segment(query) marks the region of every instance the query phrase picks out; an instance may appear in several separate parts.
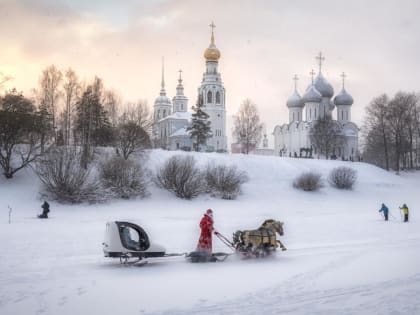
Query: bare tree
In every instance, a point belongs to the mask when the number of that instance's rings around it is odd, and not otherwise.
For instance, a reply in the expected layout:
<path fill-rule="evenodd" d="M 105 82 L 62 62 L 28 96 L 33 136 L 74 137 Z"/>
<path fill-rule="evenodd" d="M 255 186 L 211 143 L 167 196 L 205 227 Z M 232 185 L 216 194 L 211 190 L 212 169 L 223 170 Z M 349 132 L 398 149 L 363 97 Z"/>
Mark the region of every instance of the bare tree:
<path fill-rule="evenodd" d="M 16 90 L 13 90 L 0 99 L 0 165 L 6 178 L 12 178 L 14 174 L 28 165 L 41 155 L 41 146 L 40 137 L 42 128 L 44 128 L 39 114 L 35 112 L 35 107 L 32 102 L 21 94 L 17 93 Z"/>
<path fill-rule="evenodd" d="M 0 74 L 0 88 L 8 81 L 12 79 L 12 77 L 4 74 L 1 71 Z"/>
<path fill-rule="evenodd" d="M 71 137 L 71 131 L 73 127 L 72 120 L 73 122 L 73 114 L 75 110 L 76 103 L 80 95 L 80 85 L 76 74 L 70 67 L 65 74 L 63 88 L 64 89 L 65 107 L 63 113 L 63 130 L 64 144 L 69 146 Z"/>
<path fill-rule="evenodd" d="M 412 127 L 412 116 L 417 101 L 414 93 L 410 93 L 398 92 L 388 105 L 387 118 L 394 143 L 395 155 L 395 171 L 399 172 L 401 160 L 404 154 L 408 150 L 412 150 L 413 141 L 412 136 L 413 132 Z"/>
<path fill-rule="evenodd" d="M 388 109 L 389 99 L 385 93 L 372 100 L 366 108 L 366 116 L 363 129 L 366 143 L 365 148 L 368 160 L 370 159 L 375 160 L 383 155 L 385 164 L 385 169 L 389 171 L 390 159 L 389 153 L 390 141 L 390 136 L 387 119 L 388 115 L 387 113 Z"/>
<path fill-rule="evenodd" d="M 334 149 L 342 145 L 343 140 L 340 127 L 336 121 L 333 121 L 331 117 L 328 115 L 315 121 L 312 126 L 310 130 L 310 139 L 313 147 L 320 153 L 325 155 L 326 159 L 328 159 L 330 153 L 333 153 Z"/>
<path fill-rule="evenodd" d="M 116 138 L 116 150 L 117 154 L 122 156 L 123 158 L 127 160 L 131 154 L 151 148 L 151 142 L 149 134 L 139 125 L 134 122 L 127 122 L 117 127 Z"/>
<path fill-rule="evenodd" d="M 51 116 L 52 122 L 52 127 L 54 131 L 54 141 L 57 139 L 55 134 L 56 128 L 56 122 L 58 107 L 58 103 L 60 96 L 61 98 L 60 84 L 62 80 L 62 72 L 53 65 L 51 65 L 44 70 L 41 76 L 39 84 L 40 102 L 40 109 L 45 111 Z"/>
<path fill-rule="evenodd" d="M 127 103 L 120 118 L 120 123 L 124 124 L 129 122 L 133 122 L 144 129 L 144 130 L 150 134 L 153 123 L 153 115 L 147 103 L 148 102 L 144 100 L 140 100 L 135 103 Z"/>
<path fill-rule="evenodd" d="M 260 122 L 260 118 L 256 104 L 249 99 L 245 99 L 241 105 L 237 114 L 234 118 L 234 124 L 233 135 L 237 142 L 241 144 L 244 148 L 244 153 L 248 154 L 252 148 L 255 148 L 261 139 L 263 127 L 263 123 Z"/>
<path fill-rule="evenodd" d="M 109 116 L 111 125 L 114 129 L 118 124 L 119 112 L 121 104 L 121 99 L 119 95 L 115 92 L 110 90 L 108 90 L 104 92 L 103 101 L 103 105 Z"/>

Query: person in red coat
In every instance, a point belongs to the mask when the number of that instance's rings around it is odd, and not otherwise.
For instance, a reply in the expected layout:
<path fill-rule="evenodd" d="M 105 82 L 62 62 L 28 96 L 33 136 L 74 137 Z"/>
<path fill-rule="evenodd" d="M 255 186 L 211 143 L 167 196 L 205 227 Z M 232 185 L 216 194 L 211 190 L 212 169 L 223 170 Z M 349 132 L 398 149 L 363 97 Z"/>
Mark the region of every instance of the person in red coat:
<path fill-rule="evenodd" d="M 213 211 L 209 208 L 204 215 L 200 222 L 200 226 L 201 232 L 196 251 L 202 252 L 206 252 L 209 255 L 213 254 L 212 253 L 212 233 L 214 230 L 213 223 Z"/>

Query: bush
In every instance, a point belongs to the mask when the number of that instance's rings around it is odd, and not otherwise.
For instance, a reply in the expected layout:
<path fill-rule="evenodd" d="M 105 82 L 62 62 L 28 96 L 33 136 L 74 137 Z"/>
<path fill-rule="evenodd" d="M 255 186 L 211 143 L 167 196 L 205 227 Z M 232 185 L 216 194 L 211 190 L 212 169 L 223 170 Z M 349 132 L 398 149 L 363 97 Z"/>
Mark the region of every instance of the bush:
<path fill-rule="evenodd" d="M 35 171 L 44 186 L 44 194 L 49 198 L 60 202 L 77 203 L 86 201 L 91 202 L 100 201 L 99 192 L 99 185 L 92 180 L 90 174 L 90 168 L 84 169 L 81 165 L 82 152 L 74 147 L 60 147 L 52 150 L 41 158 L 36 164 Z"/>
<path fill-rule="evenodd" d="M 109 194 L 114 197 L 128 199 L 134 197 L 146 197 L 148 194 L 147 188 L 148 182 L 148 172 L 139 164 L 131 160 L 127 160 L 123 157 L 116 156 L 106 160 L 99 165 L 99 174 L 102 185 Z"/>
<path fill-rule="evenodd" d="M 157 185 L 170 191 L 174 192 L 177 197 L 185 199 L 190 199 L 205 191 L 206 188 L 202 173 L 196 166 L 195 159 L 191 156 L 187 156 L 175 155 L 168 159 L 161 168 L 157 170 L 156 177 L 156 181 Z"/>
<path fill-rule="evenodd" d="M 315 191 L 319 189 L 323 186 L 321 180 L 321 175 L 317 173 L 311 172 L 307 172 L 303 173 L 294 180 L 293 186 L 298 189 L 301 189 L 305 191 Z"/>
<path fill-rule="evenodd" d="M 352 189 L 353 186 L 357 178 L 357 171 L 351 168 L 347 167 L 338 167 L 336 168 L 335 168 L 330 172 L 328 180 L 331 185 L 337 188 L 342 189 Z"/>
<path fill-rule="evenodd" d="M 230 166 L 209 164 L 206 169 L 205 177 L 207 185 L 208 192 L 209 192 L 216 196 L 219 196 L 223 199 L 235 199 L 240 192 L 241 185 L 247 181 L 248 179 L 246 172 L 238 170 L 235 166 Z"/>

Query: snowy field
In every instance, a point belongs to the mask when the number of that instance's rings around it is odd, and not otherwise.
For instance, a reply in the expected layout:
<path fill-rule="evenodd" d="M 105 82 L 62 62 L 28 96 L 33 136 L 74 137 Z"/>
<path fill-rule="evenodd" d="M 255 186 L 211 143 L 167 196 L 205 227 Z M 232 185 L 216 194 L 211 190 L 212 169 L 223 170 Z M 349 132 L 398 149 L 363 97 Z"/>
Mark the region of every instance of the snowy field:
<path fill-rule="evenodd" d="M 41 202 L 38 198 L 39 182 L 29 170 L 17 174 L 14 180 L 0 179 L 0 240 L 3 245 L 0 256 L 0 315 L 10 315 L 139 314 L 420 314 L 420 173 L 411 173 L 398 176 L 367 164 L 336 161 L 304 160 L 274 157 L 210 154 L 193 154 L 203 166 L 211 159 L 227 164 L 234 164 L 249 173 L 250 181 L 243 186 L 243 194 L 236 200 L 230 201 L 201 196 L 191 201 L 177 199 L 168 192 L 152 187 L 151 196 L 144 200 L 114 201 L 106 204 L 69 206 L 51 202 L 50 220 L 40 220 L 35 218 L 41 211 Z M 234 256 L 221 263 L 190 264 L 182 257 L 159 258 L 142 267 L 120 265 L 119 261 L 103 257 L 101 245 L 106 222 L 112 220 L 129 220 L 140 222 L 154 242 L 164 245 L 169 253 L 189 252 L 195 248 L 199 233 L 198 223 L 207 207 L 214 209 L 215 228 L 228 237 L 236 230 L 257 228 L 263 220 L 271 218 L 284 221 L 285 234 L 281 239 L 289 250 L 261 260 L 242 260 Z M 292 180 L 303 171 L 316 170 L 326 177 L 331 169 L 342 164 L 358 170 L 358 180 L 353 191 L 340 191 L 327 185 L 315 194 L 292 189 Z M 172 152 L 156 151 L 151 154 L 150 165 L 154 168 L 170 156 Z M 410 223 L 401 223 L 398 207 L 405 203 L 410 207 Z M 389 222 L 384 222 L 378 211 L 382 202 L 389 206 L 392 215 Z M 215 251 L 230 251 L 215 238 Z M 12 207 L 12 224 L 8 223 L 8 204 Z"/>

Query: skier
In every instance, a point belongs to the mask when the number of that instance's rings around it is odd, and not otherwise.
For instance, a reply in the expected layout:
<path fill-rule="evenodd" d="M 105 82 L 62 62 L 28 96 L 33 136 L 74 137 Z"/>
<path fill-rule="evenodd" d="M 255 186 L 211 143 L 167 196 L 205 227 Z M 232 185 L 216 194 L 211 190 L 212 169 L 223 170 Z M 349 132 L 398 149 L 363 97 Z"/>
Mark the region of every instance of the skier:
<path fill-rule="evenodd" d="M 387 220 L 388 222 L 388 216 L 389 210 L 387 206 L 383 203 L 382 202 L 382 206 L 380 210 L 379 211 L 379 212 L 383 212 L 383 214 L 386 222 Z"/>
<path fill-rule="evenodd" d="M 212 252 L 212 233 L 214 230 L 213 223 L 213 213 L 212 209 L 208 209 L 204 215 L 200 222 L 200 226 L 201 232 L 196 251 L 199 252 L 203 252 L 207 254 L 209 256 L 211 256 Z"/>
<path fill-rule="evenodd" d="M 48 213 L 50 212 L 49 207 L 48 201 L 47 203 L 45 200 L 41 207 L 43 210 L 42 214 L 38 215 L 38 218 L 48 218 Z"/>
<path fill-rule="evenodd" d="M 399 207 L 399 209 L 403 212 L 404 216 L 404 222 L 408 222 L 409 218 L 409 210 L 406 204 L 404 203 L 402 207 Z"/>

